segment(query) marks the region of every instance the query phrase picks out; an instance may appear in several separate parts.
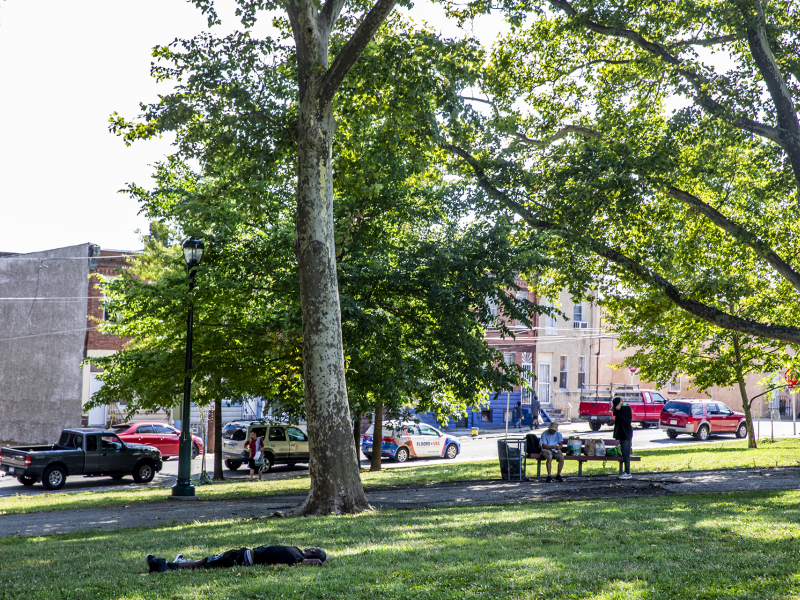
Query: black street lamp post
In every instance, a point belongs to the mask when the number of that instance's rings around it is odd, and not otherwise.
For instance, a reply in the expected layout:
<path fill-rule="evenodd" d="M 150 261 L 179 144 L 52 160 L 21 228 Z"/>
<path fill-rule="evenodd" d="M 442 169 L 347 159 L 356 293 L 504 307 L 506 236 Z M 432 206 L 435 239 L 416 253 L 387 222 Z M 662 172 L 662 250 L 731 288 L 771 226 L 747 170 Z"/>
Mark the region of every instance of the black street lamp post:
<path fill-rule="evenodd" d="M 195 272 L 202 259 L 204 248 L 203 244 L 197 237 L 190 237 L 183 242 L 182 246 L 189 276 L 190 301 L 187 322 L 184 392 L 181 421 L 181 433 L 179 443 L 179 461 L 177 482 L 172 489 L 172 498 L 195 498 L 195 488 L 191 483 L 191 461 L 192 439 L 190 426 L 191 412 L 191 381 L 189 373 L 192 365 L 193 317 L 193 302 L 191 298 L 191 293 L 195 285 Z"/>

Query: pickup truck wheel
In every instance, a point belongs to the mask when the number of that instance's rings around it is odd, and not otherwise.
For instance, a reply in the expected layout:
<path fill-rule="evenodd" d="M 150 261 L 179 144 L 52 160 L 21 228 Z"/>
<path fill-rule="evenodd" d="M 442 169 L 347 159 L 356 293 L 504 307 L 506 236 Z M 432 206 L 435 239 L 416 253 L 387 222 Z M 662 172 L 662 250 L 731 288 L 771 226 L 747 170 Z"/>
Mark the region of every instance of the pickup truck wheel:
<path fill-rule="evenodd" d="M 228 468 L 229 469 L 234 471 L 236 470 L 242 465 L 242 461 L 231 460 L 227 460 L 226 459 L 225 464 Z"/>
<path fill-rule="evenodd" d="M 747 427 L 746 423 L 741 423 L 737 429 L 735 434 L 737 438 L 746 438 L 747 436 Z"/>
<path fill-rule="evenodd" d="M 641 423 L 641 429 L 646 429 L 650 428 L 651 424 L 646 422 Z"/>
<path fill-rule="evenodd" d="M 589 423 L 590 429 L 594 432 L 596 432 L 600 430 L 602 426 L 602 424 L 598 422 L 593 421 Z"/>
<path fill-rule="evenodd" d="M 56 490 L 60 489 L 65 485 L 67 474 L 64 468 L 56 465 L 48 468 L 43 472 L 42 482 L 45 488 L 52 490 Z"/>
<path fill-rule="evenodd" d="M 199 454 L 200 452 L 199 448 L 196 443 L 192 443 L 191 459 L 195 459 Z"/>
<path fill-rule="evenodd" d="M 36 482 L 36 477 L 32 476 L 25 475 L 25 476 L 16 477 L 20 483 L 25 486 L 33 486 Z"/>
<path fill-rule="evenodd" d="M 708 440 L 710 432 L 708 425 L 702 425 L 694 435 L 697 440 L 704 441 Z"/>
<path fill-rule="evenodd" d="M 667 430 L 667 434 L 668 438 L 672 439 L 676 439 L 678 435 L 678 434 L 676 431 L 672 430 Z"/>
<path fill-rule="evenodd" d="M 155 469 L 153 463 L 148 460 L 143 460 L 136 465 L 133 471 L 133 477 L 136 483 L 148 483 L 153 480 L 155 473 Z"/>

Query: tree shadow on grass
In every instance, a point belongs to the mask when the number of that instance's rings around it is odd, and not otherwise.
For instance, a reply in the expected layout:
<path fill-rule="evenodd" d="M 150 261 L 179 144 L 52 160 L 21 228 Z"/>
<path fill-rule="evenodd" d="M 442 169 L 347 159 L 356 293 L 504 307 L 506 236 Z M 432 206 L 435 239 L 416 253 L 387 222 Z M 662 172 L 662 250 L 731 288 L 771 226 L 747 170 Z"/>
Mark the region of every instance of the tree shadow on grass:
<path fill-rule="evenodd" d="M 340 517 L 247 520 L 171 525 L 114 532 L 96 532 L 2 541 L 4 583 L 0 597 L 33 599 L 49 598 L 327 598 L 555 598 L 785 598 L 799 592 L 800 553 L 794 540 L 800 537 L 800 492 L 785 492 L 509 505 L 457 507 Z M 304 547 L 318 544 L 330 552 L 333 560 L 322 568 L 296 567 L 262 567 L 174 572 L 144 577 L 144 555 L 147 551 L 171 559 L 179 551 L 195 559 L 229 549 L 268 543 L 282 543 Z"/>

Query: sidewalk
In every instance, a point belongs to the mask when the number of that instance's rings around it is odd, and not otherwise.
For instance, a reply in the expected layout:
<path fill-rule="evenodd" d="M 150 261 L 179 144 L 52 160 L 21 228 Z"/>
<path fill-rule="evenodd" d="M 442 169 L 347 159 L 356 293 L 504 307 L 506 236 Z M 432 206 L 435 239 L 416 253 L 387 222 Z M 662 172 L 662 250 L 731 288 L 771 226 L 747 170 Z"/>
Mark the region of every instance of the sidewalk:
<path fill-rule="evenodd" d="M 675 494 L 716 494 L 733 492 L 800 490 L 800 467 L 741 469 L 671 473 L 645 474 L 623 482 L 612 476 L 571 477 L 560 483 L 546 483 L 542 480 L 511 482 L 497 480 L 474 482 L 458 482 L 420 487 L 398 486 L 367 491 L 367 499 L 377 509 L 410 509 L 458 506 L 472 504 L 498 504 L 582 499 L 654 496 L 667 496 Z M 112 530 L 146 526 L 163 523 L 205 521 L 265 517 L 277 511 L 288 511 L 299 506 L 306 495 L 285 495 L 236 500 L 180 502 L 169 501 L 102 508 L 68 510 L 0 516 L 0 538 L 14 536 L 35 536 L 91 530 Z"/>

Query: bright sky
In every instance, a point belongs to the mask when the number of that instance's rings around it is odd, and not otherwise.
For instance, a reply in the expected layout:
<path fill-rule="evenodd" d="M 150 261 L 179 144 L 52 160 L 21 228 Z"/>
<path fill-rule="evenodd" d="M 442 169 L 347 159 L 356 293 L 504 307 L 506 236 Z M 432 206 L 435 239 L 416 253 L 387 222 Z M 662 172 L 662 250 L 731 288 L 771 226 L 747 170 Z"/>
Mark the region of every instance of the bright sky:
<path fill-rule="evenodd" d="M 208 28 L 205 19 L 195 7 L 184 0 L 81 0 L 73 3 L 62 0 L 0 0 L 0 82 L 0 124 L 0 252 L 29 252 L 90 242 L 112 249 L 136 249 L 142 247 L 136 229 L 147 232 L 147 220 L 137 215 L 138 204 L 118 191 L 131 181 L 149 187 L 151 166 L 169 151 L 169 139 L 138 142 L 129 147 L 108 131 L 108 117 L 115 111 L 129 119 L 139 114 L 139 102 L 151 102 L 170 91 L 168 84 L 157 84 L 149 75 L 151 47 L 170 43 L 175 37 L 190 37 Z M 414 19 L 447 27 L 446 34 L 455 35 L 455 27 L 447 24 L 439 8 L 419 1 L 412 11 Z M 230 0 L 224 0 L 219 8 L 224 25 L 213 29 L 220 36 L 237 27 Z M 491 19 L 473 32 L 489 43 L 502 27 L 500 19 Z M 267 29 L 260 27 L 255 32 L 263 34 Z"/>

